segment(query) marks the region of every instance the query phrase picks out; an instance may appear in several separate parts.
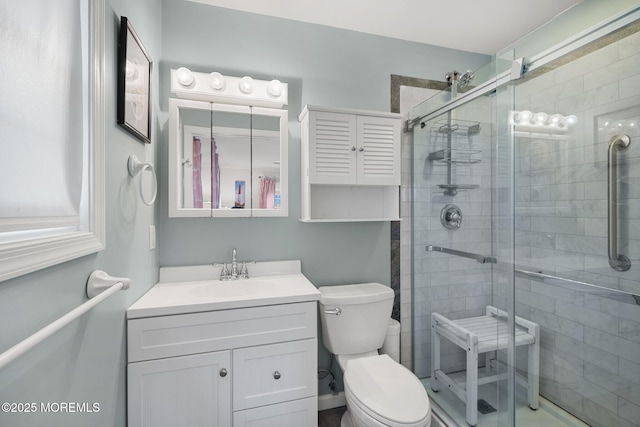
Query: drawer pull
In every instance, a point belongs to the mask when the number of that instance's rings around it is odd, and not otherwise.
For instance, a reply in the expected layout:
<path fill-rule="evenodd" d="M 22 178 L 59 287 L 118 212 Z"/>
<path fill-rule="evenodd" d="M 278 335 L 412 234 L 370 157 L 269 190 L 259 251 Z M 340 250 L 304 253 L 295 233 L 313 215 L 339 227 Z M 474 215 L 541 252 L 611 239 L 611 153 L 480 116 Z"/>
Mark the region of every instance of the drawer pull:
<path fill-rule="evenodd" d="M 219 371 L 219 375 L 222 377 L 226 377 L 227 373 L 228 373 L 226 369 L 224 368 L 223 368 Z"/>
<path fill-rule="evenodd" d="M 278 380 L 279 379 L 281 378 L 281 375 L 279 371 L 275 371 L 273 375 L 274 379 Z"/>

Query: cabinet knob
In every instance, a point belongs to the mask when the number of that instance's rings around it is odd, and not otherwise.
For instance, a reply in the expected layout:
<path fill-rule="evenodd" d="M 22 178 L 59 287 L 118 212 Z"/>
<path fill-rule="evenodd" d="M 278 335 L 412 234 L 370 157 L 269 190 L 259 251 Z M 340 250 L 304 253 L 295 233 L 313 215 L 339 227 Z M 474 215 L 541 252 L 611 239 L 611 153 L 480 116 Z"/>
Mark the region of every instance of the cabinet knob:
<path fill-rule="evenodd" d="M 351 151 L 356 151 L 356 147 L 354 146 L 352 146 Z"/>
<path fill-rule="evenodd" d="M 226 369 L 224 368 L 223 368 L 219 371 L 219 375 L 222 377 L 225 377 L 228 373 Z"/>
<path fill-rule="evenodd" d="M 362 148 L 361 146 L 359 149 L 360 152 L 363 152 L 364 150 L 363 146 Z"/>
<path fill-rule="evenodd" d="M 281 378 L 281 375 L 279 371 L 275 371 L 273 375 L 274 379 L 278 380 L 279 379 Z"/>

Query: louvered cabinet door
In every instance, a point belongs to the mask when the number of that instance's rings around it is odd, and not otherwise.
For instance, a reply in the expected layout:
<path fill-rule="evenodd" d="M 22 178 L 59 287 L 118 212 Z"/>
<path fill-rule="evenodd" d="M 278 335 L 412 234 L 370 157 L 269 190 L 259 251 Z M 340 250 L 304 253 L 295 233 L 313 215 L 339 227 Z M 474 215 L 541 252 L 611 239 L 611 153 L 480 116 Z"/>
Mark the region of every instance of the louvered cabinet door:
<path fill-rule="evenodd" d="M 400 166 L 400 120 L 383 117 L 367 116 L 357 116 L 357 183 L 363 185 L 381 185 L 385 186 L 400 185 L 401 181 Z"/>
<path fill-rule="evenodd" d="M 310 133 L 309 144 L 309 183 L 314 184 L 356 184 L 357 180 L 356 161 L 356 116 L 349 114 L 341 114 L 318 111 L 310 113 L 309 129 Z"/>

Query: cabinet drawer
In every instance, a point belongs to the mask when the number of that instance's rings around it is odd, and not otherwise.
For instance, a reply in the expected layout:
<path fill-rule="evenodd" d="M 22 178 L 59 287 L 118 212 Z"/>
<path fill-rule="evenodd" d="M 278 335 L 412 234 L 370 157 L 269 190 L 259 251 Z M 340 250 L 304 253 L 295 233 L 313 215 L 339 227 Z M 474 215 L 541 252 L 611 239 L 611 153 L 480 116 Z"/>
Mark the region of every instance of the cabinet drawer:
<path fill-rule="evenodd" d="M 129 362 L 162 358 L 264 344 L 283 341 L 289 341 L 316 337 L 317 327 L 316 301 L 301 303 L 187 314 L 181 315 L 133 319 L 128 321 L 128 358 Z"/>
<path fill-rule="evenodd" d="M 317 397 L 303 399 L 273 405 L 240 411 L 234 413 L 234 427 L 271 427 L 275 426 L 282 427 L 318 427 L 318 410 Z"/>
<path fill-rule="evenodd" d="M 233 351 L 233 410 L 240 410 L 314 396 L 317 394 L 317 339 L 305 340 L 239 349 Z"/>

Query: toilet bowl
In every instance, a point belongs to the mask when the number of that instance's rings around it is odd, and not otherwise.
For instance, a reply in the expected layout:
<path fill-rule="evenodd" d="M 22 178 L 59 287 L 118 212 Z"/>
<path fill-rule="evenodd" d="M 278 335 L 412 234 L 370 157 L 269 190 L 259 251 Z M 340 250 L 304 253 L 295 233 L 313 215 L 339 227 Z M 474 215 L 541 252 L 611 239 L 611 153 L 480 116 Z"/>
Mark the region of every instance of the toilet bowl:
<path fill-rule="evenodd" d="M 429 427 L 431 423 L 431 410 L 428 396 L 424 387 L 418 378 L 410 371 L 387 355 L 378 353 L 385 340 L 393 301 L 394 293 L 389 287 L 375 283 L 320 287 L 320 309 L 324 344 L 334 355 L 344 373 L 344 384 L 347 409 L 341 423 L 341 427 Z"/>
<path fill-rule="evenodd" d="M 430 426 L 431 416 L 431 410 L 429 400 L 424 387 L 417 377 L 410 371 L 403 366 L 395 362 L 387 355 L 380 355 L 351 360 L 345 372 L 344 379 L 345 393 L 349 410 L 355 427 L 389 426 L 394 427 L 423 427 Z"/>

